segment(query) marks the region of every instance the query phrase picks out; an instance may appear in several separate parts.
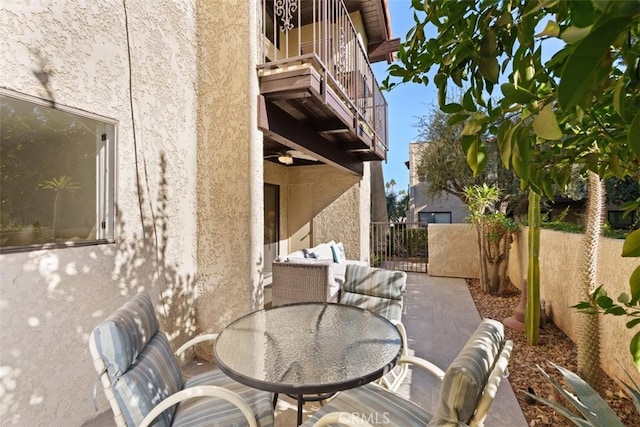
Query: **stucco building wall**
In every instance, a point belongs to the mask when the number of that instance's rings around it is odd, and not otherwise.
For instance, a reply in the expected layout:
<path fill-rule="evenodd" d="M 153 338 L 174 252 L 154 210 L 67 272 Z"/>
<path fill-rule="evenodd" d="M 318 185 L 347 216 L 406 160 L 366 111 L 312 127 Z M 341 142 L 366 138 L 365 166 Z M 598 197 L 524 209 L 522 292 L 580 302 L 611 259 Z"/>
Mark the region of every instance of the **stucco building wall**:
<path fill-rule="evenodd" d="M 216 332 L 242 314 L 262 307 L 263 191 L 262 135 L 257 129 L 257 107 L 258 85 L 256 69 L 257 57 L 257 9 L 253 2 L 223 1 L 202 1 L 198 2 L 198 111 L 197 129 L 198 157 L 197 168 L 198 186 L 197 201 L 198 223 L 198 298 L 196 306 L 199 326 L 202 332 Z"/>
<path fill-rule="evenodd" d="M 312 246 L 331 240 L 342 241 L 344 245 L 347 257 L 351 259 L 359 259 L 364 238 L 368 238 L 368 234 L 362 237 L 360 227 L 360 186 L 369 183 L 367 179 L 359 177 L 326 165 L 296 168 L 290 171 L 290 180 L 297 183 L 307 183 L 313 186 L 312 229 Z M 366 206 L 370 206 L 370 202 L 366 201 Z"/>
<path fill-rule="evenodd" d="M 197 332 L 217 332 L 234 318 L 263 306 L 263 181 L 289 186 L 299 181 L 313 185 L 312 227 L 314 244 L 328 239 L 343 240 L 349 258 L 359 258 L 368 253 L 369 174 L 362 178 L 325 166 L 290 168 L 266 166 L 262 156 L 262 136 L 257 126 L 257 11 L 252 2 L 189 0 L 178 2 L 125 2 L 107 0 L 100 2 L 43 1 L 27 2 L 8 0 L 0 10 L 1 87 L 9 91 L 47 99 L 52 95 L 57 103 L 109 118 L 117 125 L 117 222 L 114 244 L 0 254 L 0 382 L 6 389 L 0 400 L 2 425 L 79 425 L 95 415 L 90 397 L 96 373 L 87 347 L 91 329 L 135 293 L 148 290 L 174 349 Z M 285 230 L 290 205 L 286 191 L 281 191 L 281 230 Z M 109 408 L 103 393 L 97 391 L 100 412 Z M 46 86 L 36 77 L 49 74 Z"/>
<path fill-rule="evenodd" d="M 412 222 L 419 222 L 419 212 L 447 212 L 451 213 L 451 223 L 463 223 L 469 215 L 468 206 L 457 197 L 445 192 L 441 192 L 439 197 L 432 198 L 427 196 L 428 182 L 421 181 L 417 172 L 417 168 L 420 158 L 422 149 L 425 143 L 409 143 L 409 163 L 410 173 L 409 190 L 410 202 L 409 211 L 407 219 Z"/>
<path fill-rule="evenodd" d="M 3 1 L 0 11 L 0 47 L 3 59 L 0 63 L 0 86 L 8 90 L 55 101 L 60 104 L 117 120 L 117 223 L 115 244 L 35 251 L 0 255 L 0 382 L 6 391 L 0 398 L 2 425 L 78 425 L 95 415 L 90 398 L 96 373 L 88 350 L 88 336 L 93 327 L 128 298 L 141 290 L 149 291 L 173 346 L 179 345 L 196 330 L 193 307 L 196 265 L 196 175 L 196 162 L 197 72 L 192 60 L 196 55 L 196 1 L 168 2 L 152 7 L 140 2 L 127 2 L 129 41 L 126 36 L 125 10 L 121 1 L 86 2 L 54 1 L 25 2 L 13 0 Z M 97 393 L 100 411 L 109 408 L 101 392 Z M 46 86 L 39 81 L 34 72 L 49 74 Z M 132 113 L 135 119 L 135 141 L 133 130 Z M 133 100 L 133 112 L 129 100 L 130 90 Z"/>

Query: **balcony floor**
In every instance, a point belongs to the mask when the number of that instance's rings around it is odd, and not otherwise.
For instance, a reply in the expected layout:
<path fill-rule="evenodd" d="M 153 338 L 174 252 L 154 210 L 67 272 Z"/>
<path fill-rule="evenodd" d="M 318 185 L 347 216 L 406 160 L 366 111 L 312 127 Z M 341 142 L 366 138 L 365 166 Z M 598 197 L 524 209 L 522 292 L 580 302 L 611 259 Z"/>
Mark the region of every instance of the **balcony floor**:
<path fill-rule="evenodd" d="M 408 273 L 407 308 L 403 321 L 407 329 L 409 340 L 409 348 L 418 356 L 429 360 L 442 368 L 446 368 L 463 346 L 480 321 L 480 317 L 464 280 L 460 279 L 432 277 L 422 273 Z M 486 421 L 486 426 L 503 427 L 526 427 L 527 423 L 509 383 L 506 378 L 501 384 Z M 408 377 L 406 386 L 401 389 L 401 393 L 429 411 L 434 411 L 437 406 L 439 386 L 437 380 L 420 371 L 412 371 Z M 296 404 L 290 400 L 280 399 L 277 410 L 276 427 L 295 426 Z M 83 426 L 91 427 L 114 426 L 109 410 Z M 192 375 L 209 369 L 212 364 L 195 361 L 185 366 L 185 374 Z M 306 405 L 305 410 L 314 411 L 314 402 Z"/>

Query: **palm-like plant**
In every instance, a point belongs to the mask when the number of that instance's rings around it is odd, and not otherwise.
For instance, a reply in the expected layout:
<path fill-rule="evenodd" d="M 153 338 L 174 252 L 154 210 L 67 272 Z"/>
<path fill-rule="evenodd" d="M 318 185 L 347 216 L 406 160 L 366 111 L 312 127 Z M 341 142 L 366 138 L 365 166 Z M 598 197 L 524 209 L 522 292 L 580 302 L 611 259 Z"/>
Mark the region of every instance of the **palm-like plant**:
<path fill-rule="evenodd" d="M 517 231 L 517 224 L 502 213 L 496 212 L 495 204 L 500 200 L 500 190 L 495 186 L 481 185 L 476 185 L 464 188 L 464 197 L 469 207 L 471 214 L 468 220 L 475 225 L 479 255 L 480 273 L 480 281 L 483 291 L 490 293 L 503 293 L 507 284 L 506 275 L 508 263 L 508 257 L 512 234 Z"/>
<path fill-rule="evenodd" d="M 71 193 L 81 189 L 80 185 L 76 182 L 74 182 L 70 176 L 63 175 L 59 177 L 49 180 L 45 180 L 39 183 L 38 187 L 45 189 L 52 190 L 55 192 L 53 209 L 52 230 L 52 236 L 55 240 L 59 207 L 63 192 Z"/>

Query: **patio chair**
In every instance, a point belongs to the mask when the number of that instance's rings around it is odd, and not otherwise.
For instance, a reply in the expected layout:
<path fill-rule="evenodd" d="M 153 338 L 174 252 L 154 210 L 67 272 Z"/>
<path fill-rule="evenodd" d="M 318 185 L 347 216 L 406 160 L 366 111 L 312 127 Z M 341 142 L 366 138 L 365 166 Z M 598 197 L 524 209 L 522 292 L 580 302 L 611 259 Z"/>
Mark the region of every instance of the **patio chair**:
<path fill-rule="evenodd" d="M 132 298 L 95 328 L 91 335 L 89 345 L 94 364 L 113 412 L 116 426 L 147 426 L 153 422 L 154 426 L 178 426 L 187 424 L 191 426 L 222 426 L 243 425 L 267 427 L 274 424 L 272 394 L 250 388 L 234 381 L 217 369 L 183 380 L 177 357 L 172 352 L 166 335 L 159 330 L 159 323 L 148 293 L 141 293 Z M 178 356 L 194 344 L 216 338 L 214 333 L 193 338 L 177 350 Z"/>
<path fill-rule="evenodd" d="M 388 319 L 398 328 L 403 340 L 402 357 L 408 357 L 408 342 L 406 330 L 401 320 L 404 308 L 404 299 L 407 276 L 405 272 L 358 265 L 346 265 L 345 282 L 342 290 L 340 303 L 355 306 L 374 312 Z M 408 374 L 408 365 L 400 365 L 382 378 L 378 383 L 393 390 L 397 390 Z"/>
<path fill-rule="evenodd" d="M 445 372 L 426 360 L 415 357 L 403 357 L 400 363 L 413 365 L 423 369 L 439 378 L 441 383 L 438 407 L 434 415 L 396 393 L 374 384 L 370 384 L 343 392 L 304 423 L 305 427 L 317 427 L 331 425 L 370 426 L 369 420 L 399 427 L 414 427 L 419 425 L 434 426 L 461 426 L 482 427 L 501 380 L 507 374 L 507 366 L 513 345 L 512 341 L 504 341 L 504 331 L 501 323 L 491 319 L 484 319 L 458 355 Z"/>

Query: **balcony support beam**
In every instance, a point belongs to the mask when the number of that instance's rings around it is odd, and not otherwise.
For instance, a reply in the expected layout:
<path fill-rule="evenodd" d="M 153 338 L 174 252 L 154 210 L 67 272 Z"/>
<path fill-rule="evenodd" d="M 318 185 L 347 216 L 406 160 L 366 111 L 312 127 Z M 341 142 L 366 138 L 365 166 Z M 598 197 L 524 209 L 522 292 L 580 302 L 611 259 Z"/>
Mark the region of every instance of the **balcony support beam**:
<path fill-rule="evenodd" d="M 271 102 L 267 101 L 264 96 L 258 95 L 258 125 L 265 135 L 282 144 L 295 150 L 312 152 L 314 157 L 325 163 L 358 176 L 363 176 L 363 163 L 339 147 L 323 138 L 313 129 L 292 117 Z"/>

